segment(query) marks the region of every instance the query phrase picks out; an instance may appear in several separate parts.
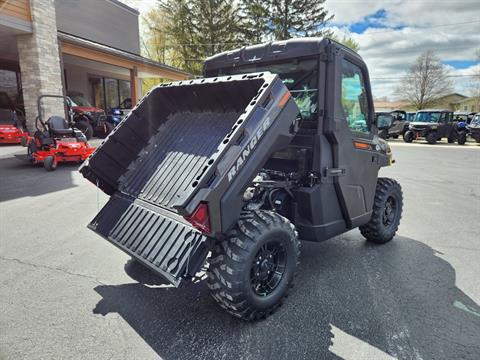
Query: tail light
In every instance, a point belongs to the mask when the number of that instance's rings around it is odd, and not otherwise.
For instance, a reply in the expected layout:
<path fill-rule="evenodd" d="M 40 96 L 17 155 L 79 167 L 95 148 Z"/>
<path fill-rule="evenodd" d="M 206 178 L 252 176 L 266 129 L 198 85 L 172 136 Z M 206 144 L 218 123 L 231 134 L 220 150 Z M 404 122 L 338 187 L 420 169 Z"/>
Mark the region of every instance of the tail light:
<path fill-rule="evenodd" d="M 199 230 L 204 233 L 210 234 L 211 230 L 209 214 L 208 205 L 205 203 L 200 203 L 191 215 L 184 218 L 193 225 L 193 227 Z"/>

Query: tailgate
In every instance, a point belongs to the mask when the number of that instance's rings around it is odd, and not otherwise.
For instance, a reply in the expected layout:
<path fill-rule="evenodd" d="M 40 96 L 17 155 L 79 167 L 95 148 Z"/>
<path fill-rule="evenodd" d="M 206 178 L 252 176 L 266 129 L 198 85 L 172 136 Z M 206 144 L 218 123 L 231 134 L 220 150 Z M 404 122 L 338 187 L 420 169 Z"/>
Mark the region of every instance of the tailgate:
<path fill-rule="evenodd" d="M 146 204 L 127 197 L 116 194 L 107 203 L 89 225 L 89 228 L 106 239 L 119 248 L 161 275 L 177 287 L 185 274 L 193 276 L 203 264 L 208 252 L 206 241 L 206 237 L 180 219 L 175 219 L 151 208 Z"/>

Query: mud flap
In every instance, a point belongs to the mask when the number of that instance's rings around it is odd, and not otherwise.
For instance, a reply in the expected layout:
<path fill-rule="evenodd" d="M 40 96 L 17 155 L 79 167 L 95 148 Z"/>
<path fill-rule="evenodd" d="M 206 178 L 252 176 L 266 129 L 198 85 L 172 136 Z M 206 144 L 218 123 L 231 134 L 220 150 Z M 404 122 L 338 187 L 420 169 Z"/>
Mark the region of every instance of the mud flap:
<path fill-rule="evenodd" d="M 170 216 L 158 208 L 152 209 L 152 205 L 117 193 L 107 203 L 88 226 L 92 230 L 163 277 L 174 285 L 178 287 L 183 278 L 194 275 L 204 263 L 209 250 L 207 237 L 181 220 Z"/>

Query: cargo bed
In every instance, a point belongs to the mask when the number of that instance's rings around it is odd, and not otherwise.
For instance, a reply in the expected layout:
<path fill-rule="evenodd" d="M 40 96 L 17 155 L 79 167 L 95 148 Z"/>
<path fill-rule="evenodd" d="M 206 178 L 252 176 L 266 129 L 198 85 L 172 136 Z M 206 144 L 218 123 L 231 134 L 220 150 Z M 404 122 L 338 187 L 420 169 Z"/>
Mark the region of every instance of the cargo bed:
<path fill-rule="evenodd" d="M 225 232 L 237 219 L 243 205 L 242 196 L 247 186 L 272 153 L 287 146 L 293 138 L 295 120 L 299 110 L 278 76 L 268 73 L 185 81 L 160 85 L 151 91 L 118 126 L 80 169 L 82 175 L 112 197 L 90 224 L 90 228 L 118 247 L 160 274 L 175 285 L 179 285 L 182 278 L 192 276 L 204 262 L 213 238 Z M 208 209 L 208 230 L 199 231 L 187 220 L 201 205 Z"/>

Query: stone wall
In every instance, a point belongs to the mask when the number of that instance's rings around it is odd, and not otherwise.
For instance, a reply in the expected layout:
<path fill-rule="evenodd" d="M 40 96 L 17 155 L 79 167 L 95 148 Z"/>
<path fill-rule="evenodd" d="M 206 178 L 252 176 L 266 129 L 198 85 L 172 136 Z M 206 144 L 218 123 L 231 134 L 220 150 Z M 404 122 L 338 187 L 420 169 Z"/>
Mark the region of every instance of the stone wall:
<path fill-rule="evenodd" d="M 55 7 L 54 0 L 30 0 L 31 7 L 33 34 L 17 35 L 17 45 L 18 49 L 25 109 L 28 129 L 34 130 L 34 122 L 37 115 L 37 98 L 43 94 L 63 95 L 62 78 L 57 33 Z M 64 115 L 64 110 L 62 101 L 58 100 L 48 100 L 43 107 L 45 119 L 52 115 Z"/>

